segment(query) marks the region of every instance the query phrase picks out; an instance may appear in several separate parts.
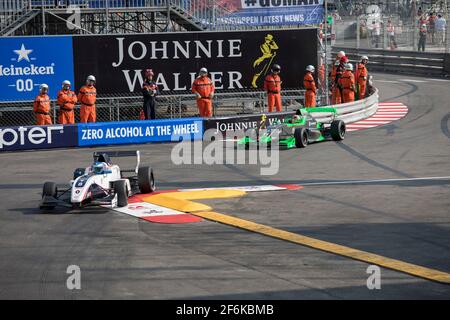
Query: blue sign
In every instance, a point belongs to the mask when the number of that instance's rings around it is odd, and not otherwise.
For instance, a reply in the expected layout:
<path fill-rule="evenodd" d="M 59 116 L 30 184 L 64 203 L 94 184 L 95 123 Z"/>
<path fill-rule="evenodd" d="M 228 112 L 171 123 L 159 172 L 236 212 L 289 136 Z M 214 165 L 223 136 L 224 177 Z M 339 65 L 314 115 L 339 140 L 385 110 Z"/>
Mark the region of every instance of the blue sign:
<path fill-rule="evenodd" d="M 49 126 L 31 126 L 9 127 L 0 127 L 0 151 L 7 151 L 51 148 L 62 147 L 73 147 L 77 146 L 78 140 L 77 129 L 77 125 L 53 125 Z"/>
<path fill-rule="evenodd" d="M 242 0 L 242 9 L 236 11 L 226 16 L 217 18 L 219 24 L 227 24 L 247 26 L 276 26 L 299 25 L 317 25 L 323 22 L 324 16 L 324 11 L 323 0 L 310 1 L 284 0 L 286 1 L 254 0 Z"/>
<path fill-rule="evenodd" d="M 96 123 L 78 124 L 78 146 L 126 144 L 134 144 L 152 142 L 162 142 L 179 141 L 181 135 L 184 139 L 195 140 L 201 140 L 203 136 L 203 120 L 198 118 L 187 118 L 185 119 L 155 120 L 149 121 L 107 122 L 109 123 Z"/>
<path fill-rule="evenodd" d="M 61 87 L 61 83 L 65 80 L 74 81 L 73 53 L 71 36 L 58 36 L 56 37 L 22 37 L 0 38 L 0 87 L 1 95 L 0 99 L 4 101 L 21 101 L 34 100 L 39 93 L 39 86 L 43 83 L 49 84 L 49 94 L 50 98 L 55 99 L 57 94 Z"/>

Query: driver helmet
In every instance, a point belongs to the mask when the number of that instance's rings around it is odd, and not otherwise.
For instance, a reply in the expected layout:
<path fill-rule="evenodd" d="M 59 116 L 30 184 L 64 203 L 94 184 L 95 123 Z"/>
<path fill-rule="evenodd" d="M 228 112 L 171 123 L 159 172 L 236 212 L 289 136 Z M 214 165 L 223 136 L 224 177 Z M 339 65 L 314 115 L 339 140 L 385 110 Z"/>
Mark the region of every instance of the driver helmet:
<path fill-rule="evenodd" d="M 292 123 L 295 123 L 300 121 L 300 116 L 296 114 L 292 117 L 292 120 L 291 118 Z"/>
<path fill-rule="evenodd" d="M 106 163 L 102 162 L 95 162 L 92 166 L 92 171 L 96 174 L 103 174 L 106 167 Z"/>

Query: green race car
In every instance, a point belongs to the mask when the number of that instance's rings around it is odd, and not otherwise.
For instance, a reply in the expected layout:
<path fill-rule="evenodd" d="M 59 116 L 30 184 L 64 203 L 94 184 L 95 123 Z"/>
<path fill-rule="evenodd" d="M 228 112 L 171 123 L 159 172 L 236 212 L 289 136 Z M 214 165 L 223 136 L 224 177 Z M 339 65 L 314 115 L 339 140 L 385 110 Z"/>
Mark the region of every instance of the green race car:
<path fill-rule="evenodd" d="M 248 148 L 251 144 L 264 145 L 269 145 L 277 141 L 280 147 L 293 148 L 305 148 L 309 143 L 329 140 L 340 141 L 344 139 L 346 130 L 346 124 L 341 120 L 333 120 L 329 123 L 322 123 L 313 118 L 310 113 L 332 113 L 332 118 L 336 118 L 337 110 L 334 108 L 316 108 L 312 109 L 299 109 L 296 115 L 280 120 L 274 124 L 266 127 L 263 125 L 259 128 L 268 130 L 259 136 L 257 129 L 251 136 L 246 136 L 238 141 L 238 145 L 244 145 Z"/>

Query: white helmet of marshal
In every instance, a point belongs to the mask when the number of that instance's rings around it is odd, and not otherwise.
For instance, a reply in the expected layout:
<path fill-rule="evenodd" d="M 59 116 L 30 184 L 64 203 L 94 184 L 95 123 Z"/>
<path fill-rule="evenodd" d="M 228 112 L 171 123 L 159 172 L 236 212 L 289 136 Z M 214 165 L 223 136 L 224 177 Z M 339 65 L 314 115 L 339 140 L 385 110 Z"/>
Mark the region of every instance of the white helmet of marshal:
<path fill-rule="evenodd" d="M 208 72 L 207 68 L 203 67 L 202 67 L 199 72 L 201 74 L 207 74 Z"/>
<path fill-rule="evenodd" d="M 64 88 L 66 86 L 71 86 L 71 82 L 68 80 L 64 80 L 62 83 L 62 87 Z"/>
<path fill-rule="evenodd" d="M 363 60 L 369 61 L 369 57 L 367 56 L 362 56 L 361 59 L 361 61 L 365 61 Z"/>
<path fill-rule="evenodd" d="M 339 59 L 347 55 L 345 53 L 344 51 L 339 51 L 337 55 L 337 56 Z"/>
<path fill-rule="evenodd" d="M 41 84 L 39 88 L 41 90 L 39 91 L 48 90 L 48 88 L 49 88 L 47 84 L 43 83 L 44 84 Z"/>
<path fill-rule="evenodd" d="M 313 65 L 309 65 L 306 67 L 306 71 L 308 71 L 314 73 L 315 71 L 315 67 Z"/>
<path fill-rule="evenodd" d="M 354 64 L 348 63 L 345 65 L 345 69 L 348 70 L 353 71 L 354 70 L 353 65 Z"/>
<path fill-rule="evenodd" d="M 87 77 L 87 81 L 91 81 L 95 82 L 96 80 L 95 76 L 91 75 L 90 75 Z"/>

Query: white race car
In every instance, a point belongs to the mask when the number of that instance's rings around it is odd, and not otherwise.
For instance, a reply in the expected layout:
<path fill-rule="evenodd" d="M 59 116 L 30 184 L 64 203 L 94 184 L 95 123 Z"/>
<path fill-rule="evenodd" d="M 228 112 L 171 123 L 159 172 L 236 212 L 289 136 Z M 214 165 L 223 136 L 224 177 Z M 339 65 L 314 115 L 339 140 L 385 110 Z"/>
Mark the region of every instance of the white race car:
<path fill-rule="evenodd" d="M 43 188 L 40 209 L 54 209 L 57 205 L 68 206 L 75 208 L 80 208 L 88 206 L 99 206 L 104 205 L 113 207 L 123 207 L 128 205 L 128 197 L 138 193 L 151 193 L 156 189 L 153 171 L 151 167 L 140 167 L 140 151 L 117 151 L 115 152 L 93 152 L 94 161 L 92 165 L 86 168 L 79 168 L 74 171 L 73 180 L 70 181 L 70 187 L 62 191 L 59 191 L 55 182 L 45 182 Z M 121 170 L 118 165 L 112 163 L 109 157 L 129 157 L 136 156 L 136 167 L 128 170 Z M 125 177 L 126 173 L 132 174 Z"/>

